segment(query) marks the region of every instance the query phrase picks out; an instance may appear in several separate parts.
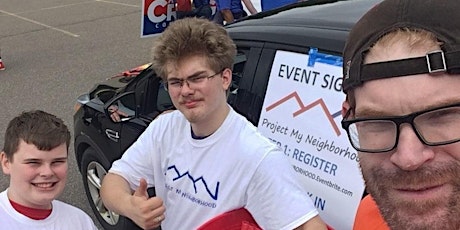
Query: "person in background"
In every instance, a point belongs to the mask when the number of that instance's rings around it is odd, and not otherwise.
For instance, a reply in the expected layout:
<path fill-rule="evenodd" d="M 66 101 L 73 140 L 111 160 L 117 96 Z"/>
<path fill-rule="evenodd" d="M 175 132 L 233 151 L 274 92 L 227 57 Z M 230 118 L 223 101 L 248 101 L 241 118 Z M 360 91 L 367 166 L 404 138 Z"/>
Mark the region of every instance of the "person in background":
<path fill-rule="evenodd" d="M 248 10 L 251 16 L 252 15 L 258 13 L 257 9 L 254 6 L 251 1 L 252 0 L 242 0 L 242 1 L 244 5 Z"/>
<path fill-rule="evenodd" d="M 343 91 L 347 94 L 342 110 L 343 119 L 342 127 L 347 131 L 351 144 L 359 152 L 359 162 L 369 196 L 362 200 L 356 216 L 354 229 L 399 229 L 410 230 L 431 229 L 460 230 L 460 128 L 460 17 L 460 3 L 456 0 L 433 1 L 429 0 L 384 0 L 367 12 L 357 23 L 350 32 L 344 51 L 344 73 Z"/>
<path fill-rule="evenodd" d="M 0 70 L 5 70 L 6 67 L 5 66 L 2 60 L 1 55 L 1 49 L 0 51 Z"/>
<path fill-rule="evenodd" d="M 153 69 L 163 80 L 174 105 L 177 110 L 158 116 L 127 150 L 119 160 L 115 161 L 102 182 L 101 197 L 107 208 L 131 219 L 142 228 L 150 229 L 161 225 L 162 229 L 196 229 L 215 217 L 233 210 L 243 208 L 247 210 L 262 229 L 327 229 L 311 199 L 296 178 L 288 160 L 274 143 L 259 133 L 256 128 L 244 117 L 234 111 L 227 102 L 227 94 L 232 81 L 232 70 L 234 58 L 236 54 L 236 46 L 223 27 L 209 20 L 196 18 L 185 18 L 174 22 L 155 40 L 153 51 Z M 150 187 L 155 187 L 155 197 L 149 197 L 145 191 Z"/>
<path fill-rule="evenodd" d="M 192 13 L 192 5 L 191 0 L 176 0 L 176 15 L 178 19 L 193 16 Z"/>
<path fill-rule="evenodd" d="M 214 17 L 214 21 L 217 23 L 222 25 L 232 23 L 236 20 L 237 20 L 248 15 L 246 11 L 244 9 L 242 3 L 243 2 L 248 10 L 249 10 L 251 14 L 255 14 L 258 12 L 257 11 L 251 1 L 252 0 L 216 0 L 217 9 L 217 13 Z"/>
<path fill-rule="evenodd" d="M 177 0 L 176 3 L 176 14 L 178 19 L 181 19 L 187 17 L 197 17 L 201 18 L 212 19 L 212 12 L 209 0 L 194 0 L 193 3 L 193 8 L 192 6 L 192 2 L 189 0 Z"/>
<path fill-rule="evenodd" d="M 261 5 L 262 11 L 265 11 L 270 10 L 284 6 L 301 1 L 303 0 L 261 0 Z"/>
<path fill-rule="evenodd" d="M 51 114 L 39 110 L 35 111 L 25 112 L 10 121 L 6 130 L 4 146 L 0 156 L 3 173 L 10 177 L 9 187 L 4 191 L 0 193 L 0 229 L 31 230 L 67 229 L 72 230 L 93 230 L 97 229 L 90 217 L 80 209 L 55 199 L 63 192 L 67 178 L 68 166 L 68 150 L 70 142 L 70 132 L 62 120 Z"/>
<path fill-rule="evenodd" d="M 211 20 L 213 17 L 213 13 L 211 8 L 211 4 L 210 0 L 193 0 L 194 7 L 194 11 L 197 12 L 198 17 L 206 18 Z"/>

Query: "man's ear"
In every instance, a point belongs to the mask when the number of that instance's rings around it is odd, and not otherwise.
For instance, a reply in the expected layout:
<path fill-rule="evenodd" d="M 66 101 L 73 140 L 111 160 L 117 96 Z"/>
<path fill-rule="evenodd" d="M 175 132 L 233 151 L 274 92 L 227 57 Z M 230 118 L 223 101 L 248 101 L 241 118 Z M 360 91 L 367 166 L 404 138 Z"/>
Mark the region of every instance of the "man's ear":
<path fill-rule="evenodd" d="M 7 156 L 5 152 L 2 151 L 0 154 L 0 156 L 1 166 L 4 174 L 9 175 L 10 173 L 10 161 Z"/>
<path fill-rule="evenodd" d="M 232 70 L 228 68 L 226 68 L 222 71 L 223 87 L 225 91 L 228 90 L 232 82 Z"/>
<path fill-rule="evenodd" d="M 341 111 L 342 117 L 345 117 L 346 114 L 351 107 L 348 101 L 344 101 L 342 104 L 342 109 Z"/>

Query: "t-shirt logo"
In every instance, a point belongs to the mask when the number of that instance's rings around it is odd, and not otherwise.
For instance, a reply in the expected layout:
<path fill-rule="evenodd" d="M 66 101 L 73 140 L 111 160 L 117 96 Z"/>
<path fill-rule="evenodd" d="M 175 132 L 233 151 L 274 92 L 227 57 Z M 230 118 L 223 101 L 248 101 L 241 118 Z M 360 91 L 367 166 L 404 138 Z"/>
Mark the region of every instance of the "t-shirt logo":
<path fill-rule="evenodd" d="M 187 171 L 183 173 L 175 166 L 177 165 L 172 165 L 167 168 L 167 170 L 166 174 L 168 174 L 171 170 L 173 174 L 173 176 L 172 180 L 174 181 L 179 180 L 190 180 L 192 183 L 194 188 L 195 194 L 197 194 L 199 189 L 200 190 L 205 190 L 208 195 L 214 200 L 218 200 L 218 195 L 220 182 L 218 180 L 215 187 L 214 185 L 214 189 L 211 188 L 211 185 L 208 184 L 203 176 L 196 178 Z"/>

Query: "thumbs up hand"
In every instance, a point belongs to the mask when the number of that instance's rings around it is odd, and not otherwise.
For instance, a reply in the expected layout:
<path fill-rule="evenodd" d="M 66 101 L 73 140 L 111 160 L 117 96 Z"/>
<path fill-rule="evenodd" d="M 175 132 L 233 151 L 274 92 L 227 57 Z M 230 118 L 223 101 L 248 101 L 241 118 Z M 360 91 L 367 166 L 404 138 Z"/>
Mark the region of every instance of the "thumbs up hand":
<path fill-rule="evenodd" d="M 139 197 L 143 197 L 147 199 L 150 197 L 148 197 L 147 188 L 147 183 L 145 179 L 143 178 L 140 179 L 140 184 L 138 188 L 135 191 L 133 195 L 134 196 Z"/>
<path fill-rule="evenodd" d="M 157 197 L 149 197 L 147 191 L 147 183 L 145 179 L 141 177 L 139 186 L 134 192 L 130 200 L 132 209 L 132 213 L 130 214 L 130 218 L 139 226 L 144 229 L 151 229 L 159 227 L 161 223 L 165 218 L 165 207 L 161 198 Z"/>

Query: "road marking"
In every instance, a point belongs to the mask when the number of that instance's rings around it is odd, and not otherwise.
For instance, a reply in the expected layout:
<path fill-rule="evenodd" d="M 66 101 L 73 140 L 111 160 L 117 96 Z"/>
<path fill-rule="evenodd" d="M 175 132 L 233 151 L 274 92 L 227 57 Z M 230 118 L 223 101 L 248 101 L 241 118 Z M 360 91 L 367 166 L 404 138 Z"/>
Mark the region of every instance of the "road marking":
<path fill-rule="evenodd" d="M 137 8 L 141 6 L 137 5 L 135 5 L 123 3 L 115 2 L 104 0 L 94 0 L 97 2 L 102 2 L 107 3 L 120 5 L 133 7 L 137 7 Z"/>
<path fill-rule="evenodd" d="M 40 11 L 54 9 L 66 7 L 71 6 L 79 5 L 84 4 L 91 3 L 94 1 L 85 1 L 87 2 L 83 2 L 68 4 L 66 4 L 55 6 L 50 7 L 42 8 L 35 10 L 24 11 L 16 13 L 17 14 L 22 14 L 27 13 Z"/>
<path fill-rule="evenodd" d="M 75 34 L 68 31 L 57 28 L 40 22 L 30 19 L 23 17 L 13 13 L 8 12 L 1 10 L 0 9 L 0 13 L 3 13 L 23 20 L 26 21 L 51 29 L 65 34 L 74 37 L 79 37 L 80 35 Z"/>

